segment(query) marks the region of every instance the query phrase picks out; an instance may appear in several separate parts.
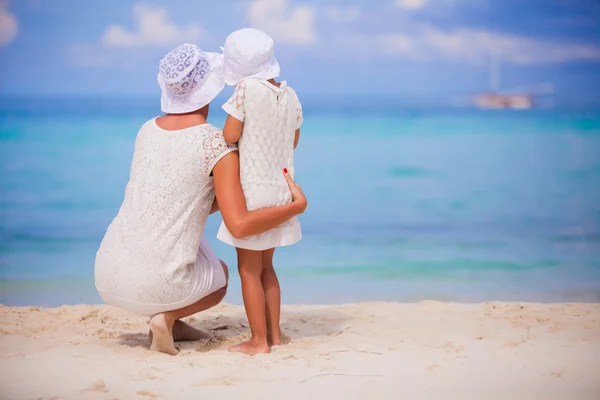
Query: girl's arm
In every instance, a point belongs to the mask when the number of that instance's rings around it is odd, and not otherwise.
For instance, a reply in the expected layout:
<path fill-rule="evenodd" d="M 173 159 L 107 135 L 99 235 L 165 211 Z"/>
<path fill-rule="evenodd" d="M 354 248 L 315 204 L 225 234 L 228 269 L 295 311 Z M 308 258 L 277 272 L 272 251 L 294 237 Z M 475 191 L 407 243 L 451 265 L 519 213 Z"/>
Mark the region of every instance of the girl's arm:
<path fill-rule="evenodd" d="M 228 115 L 223 129 L 223 133 L 225 141 L 230 144 L 238 142 L 241 136 L 243 127 L 243 122 L 230 115 Z"/>
<path fill-rule="evenodd" d="M 242 238 L 262 233 L 277 227 L 291 218 L 304 212 L 307 206 L 307 201 L 302 191 L 285 170 L 284 175 L 289 185 L 293 201 L 285 205 L 248 211 L 244 195 L 241 186 L 239 172 L 239 156 L 237 152 L 230 152 L 219 160 L 213 169 L 214 183 L 216 195 L 224 222 L 230 233 L 236 238 Z"/>
<path fill-rule="evenodd" d="M 298 145 L 300 133 L 300 129 L 297 129 L 295 132 L 294 145 L 294 149 L 296 149 Z"/>
<path fill-rule="evenodd" d="M 243 122 L 245 118 L 245 105 L 247 82 L 242 79 L 236 86 L 232 95 L 227 102 L 223 104 L 222 109 L 228 114 L 223 131 L 224 138 L 227 143 L 232 144 L 238 142 L 241 136 L 243 127 Z"/>

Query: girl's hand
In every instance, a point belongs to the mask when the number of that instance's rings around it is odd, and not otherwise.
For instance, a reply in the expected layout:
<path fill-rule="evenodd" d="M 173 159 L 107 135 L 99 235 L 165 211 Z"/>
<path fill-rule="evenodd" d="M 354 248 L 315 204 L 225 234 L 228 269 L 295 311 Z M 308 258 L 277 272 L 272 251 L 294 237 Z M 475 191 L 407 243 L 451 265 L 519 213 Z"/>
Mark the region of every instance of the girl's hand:
<path fill-rule="evenodd" d="M 289 174 L 286 167 L 283 172 L 292 196 L 293 204 L 296 204 L 298 208 L 298 214 L 303 213 L 307 207 L 307 200 L 303 192 L 298 184 L 294 182 L 294 181 Z"/>

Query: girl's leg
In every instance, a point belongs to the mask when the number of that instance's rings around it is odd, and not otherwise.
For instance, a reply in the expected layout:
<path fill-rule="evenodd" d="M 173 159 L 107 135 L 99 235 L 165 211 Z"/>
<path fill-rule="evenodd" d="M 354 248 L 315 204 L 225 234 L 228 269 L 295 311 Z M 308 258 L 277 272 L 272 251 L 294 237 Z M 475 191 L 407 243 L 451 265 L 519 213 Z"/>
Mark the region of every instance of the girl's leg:
<path fill-rule="evenodd" d="M 183 318 L 208 309 L 220 303 L 225 296 L 227 291 L 227 284 L 226 286 L 214 292 L 195 303 L 177 310 L 170 311 L 158 314 L 152 317 L 150 321 L 151 339 L 151 350 L 157 351 L 173 355 L 179 352 L 175 347 L 174 342 L 174 330 L 177 330 L 177 336 L 183 335 L 183 329 L 186 335 L 198 334 L 190 331 L 193 328 L 179 320 Z M 228 269 L 226 265 L 223 261 L 219 260 L 224 270 L 227 281 L 228 281 Z"/>
<path fill-rule="evenodd" d="M 260 353 L 268 353 L 270 350 L 267 340 L 267 331 L 266 312 L 265 295 L 261 280 L 262 264 L 262 252 L 237 248 L 238 263 L 238 267 L 241 280 L 243 300 L 251 331 L 251 338 L 249 341 L 230 347 L 230 351 L 234 351 L 252 355 Z"/>
<path fill-rule="evenodd" d="M 262 268 L 261 281 L 263 286 L 266 302 L 267 332 L 268 342 L 270 346 L 281 344 L 280 315 L 281 300 L 280 287 L 276 273 L 273 264 L 274 248 L 262 252 Z"/>

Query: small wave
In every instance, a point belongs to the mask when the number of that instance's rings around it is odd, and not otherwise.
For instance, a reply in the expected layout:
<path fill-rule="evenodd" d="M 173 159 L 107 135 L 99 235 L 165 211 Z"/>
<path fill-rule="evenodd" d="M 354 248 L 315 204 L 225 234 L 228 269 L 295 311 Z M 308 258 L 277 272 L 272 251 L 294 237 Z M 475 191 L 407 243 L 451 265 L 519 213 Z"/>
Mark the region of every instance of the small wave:
<path fill-rule="evenodd" d="M 429 174 L 427 170 L 419 167 L 411 166 L 397 166 L 389 170 L 389 175 L 396 177 L 419 177 L 428 176 Z"/>
<path fill-rule="evenodd" d="M 592 166 L 566 171 L 565 176 L 567 179 L 584 180 L 592 179 L 600 177 L 600 163 Z"/>
<path fill-rule="evenodd" d="M 600 233 L 586 233 L 576 232 L 574 233 L 569 233 L 556 235 L 552 237 L 553 243 L 567 243 L 574 244 L 572 243 L 587 244 L 595 244 L 600 243 Z"/>
<path fill-rule="evenodd" d="M 4 235 L 2 241 L 6 244 L 26 243 L 51 244 L 83 243 L 99 243 L 102 237 L 101 235 L 93 235 L 74 232 L 70 234 L 46 232 L 9 232 L 8 234 Z"/>
<path fill-rule="evenodd" d="M 433 278 L 441 278 L 464 273 L 509 272 L 525 271 L 543 268 L 550 268 L 559 267 L 560 263 L 554 260 L 543 260 L 529 263 L 484 259 L 452 259 L 448 260 L 410 261 L 398 261 L 390 263 L 370 265 L 360 265 L 330 266 L 286 269 L 283 273 L 292 275 L 345 276 L 359 276 L 380 279 L 389 279 L 410 277 Z"/>

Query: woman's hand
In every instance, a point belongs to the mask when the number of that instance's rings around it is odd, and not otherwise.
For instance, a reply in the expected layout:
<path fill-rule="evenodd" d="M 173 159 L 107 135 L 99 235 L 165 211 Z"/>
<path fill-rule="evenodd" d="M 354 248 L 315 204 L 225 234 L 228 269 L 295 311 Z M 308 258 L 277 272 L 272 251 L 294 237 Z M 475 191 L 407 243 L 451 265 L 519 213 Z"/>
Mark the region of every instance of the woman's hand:
<path fill-rule="evenodd" d="M 229 231 L 237 239 L 262 233 L 277 227 L 296 215 L 303 213 L 307 206 L 306 198 L 299 187 L 285 171 L 286 178 L 293 198 L 292 202 L 280 206 L 260 208 L 250 211 L 247 208 L 245 197 L 240 183 L 239 164 L 239 155 L 237 151 L 232 151 L 221 158 L 213 169 L 214 182 L 216 197 L 223 220 Z"/>
<path fill-rule="evenodd" d="M 303 192 L 300 187 L 291 177 L 288 172 L 287 168 L 284 168 L 283 172 L 292 196 L 293 203 L 298 207 L 298 214 L 303 213 L 307 207 L 307 200 Z"/>

